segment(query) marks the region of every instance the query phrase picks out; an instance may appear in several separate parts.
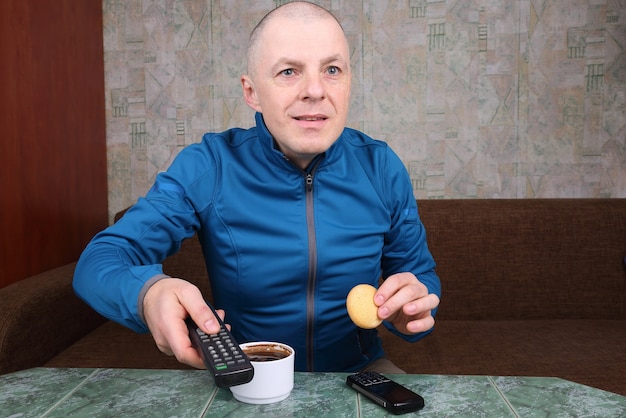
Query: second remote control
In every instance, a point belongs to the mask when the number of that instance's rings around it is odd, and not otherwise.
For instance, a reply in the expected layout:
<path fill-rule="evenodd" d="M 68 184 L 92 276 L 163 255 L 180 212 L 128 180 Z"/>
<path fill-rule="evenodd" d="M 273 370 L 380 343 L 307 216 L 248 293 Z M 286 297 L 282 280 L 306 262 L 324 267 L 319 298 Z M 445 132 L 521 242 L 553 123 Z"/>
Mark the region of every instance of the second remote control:
<path fill-rule="evenodd" d="M 205 334 L 190 317 L 186 321 L 192 343 L 199 351 L 207 369 L 212 375 L 217 386 L 225 388 L 250 382 L 254 374 L 254 369 L 247 356 L 240 348 L 238 344 L 214 310 L 213 311 L 220 324 L 220 332 L 216 334 Z"/>

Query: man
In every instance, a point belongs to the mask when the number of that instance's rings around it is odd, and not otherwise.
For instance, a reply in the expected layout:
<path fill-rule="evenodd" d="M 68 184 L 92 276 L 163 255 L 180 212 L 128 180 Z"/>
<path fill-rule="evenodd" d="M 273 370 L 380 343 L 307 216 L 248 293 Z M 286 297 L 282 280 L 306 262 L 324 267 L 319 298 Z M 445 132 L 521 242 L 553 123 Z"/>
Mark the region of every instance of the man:
<path fill-rule="evenodd" d="M 401 372 L 385 358 L 377 331 L 358 329 L 348 318 L 344 300 L 352 287 L 362 282 L 377 285 L 381 272 L 385 280 L 374 296 L 379 316 L 392 331 L 411 342 L 425 336 L 434 326 L 433 314 L 439 303 L 440 287 L 405 167 L 387 145 L 345 127 L 350 96 L 351 76 L 347 39 L 337 20 L 327 10 L 307 2 L 287 3 L 269 13 L 252 32 L 248 52 L 248 74 L 240 78 L 246 103 L 256 111 L 256 128 L 204 135 L 202 142 L 183 149 L 167 172 L 159 174 L 152 189 L 119 222 L 95 236 L 79 260 L 73 282 L 77 293 L 100 313 L 135 330 L 151 332 L 160 351 L 201 369 L 203 362 L 190 342 L 183 319 L 189 316 L 207 333 L 217 332 L 218 324 L 197 288 L 182 278 L 172 278 L 163 273 L 159 262 L 179 249 L 180 242 L 197 232 L 202 246 L 218 313 L 230 324 L 237 341 L 269 340 L 287 343 L 296 350 L 296 370 L 353 371 L 365 368 L 382 372 Z"/>

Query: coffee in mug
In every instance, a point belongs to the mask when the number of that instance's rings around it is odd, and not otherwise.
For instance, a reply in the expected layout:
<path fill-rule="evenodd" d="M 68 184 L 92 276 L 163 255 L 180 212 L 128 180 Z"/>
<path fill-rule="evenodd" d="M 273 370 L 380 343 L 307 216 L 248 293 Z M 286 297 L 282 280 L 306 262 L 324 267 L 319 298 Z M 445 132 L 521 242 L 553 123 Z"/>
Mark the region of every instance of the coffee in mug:
<path fill-rule="evenodd" d="M 243 348 L 244 353 L 249 357 L 250 361 L 255 362 L 263 362 L 279 360 L 288 357 L 291 353 L 291 351 L 287 350 L 284 346 L 276 344 L 257 344 L 255 345 L 247 346 Z"/>

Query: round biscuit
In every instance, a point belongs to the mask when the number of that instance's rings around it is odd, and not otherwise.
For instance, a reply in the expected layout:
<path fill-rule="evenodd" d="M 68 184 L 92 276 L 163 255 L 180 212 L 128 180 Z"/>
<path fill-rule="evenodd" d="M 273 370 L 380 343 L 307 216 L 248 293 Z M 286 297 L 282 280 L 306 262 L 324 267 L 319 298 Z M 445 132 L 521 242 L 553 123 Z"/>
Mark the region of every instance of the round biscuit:
<path fill-rule="evenodd" d="M 382 321 L 377 314 L 378 308 L 374 302 L 374 296 L 376 292 L 376 288 L 368 284 L 359 284 L 351 289 L 346 300 L 346 304 L 349 316 L 354 323 L 359 327 L 365 329 L 373 329 L 380 325 Z"/>

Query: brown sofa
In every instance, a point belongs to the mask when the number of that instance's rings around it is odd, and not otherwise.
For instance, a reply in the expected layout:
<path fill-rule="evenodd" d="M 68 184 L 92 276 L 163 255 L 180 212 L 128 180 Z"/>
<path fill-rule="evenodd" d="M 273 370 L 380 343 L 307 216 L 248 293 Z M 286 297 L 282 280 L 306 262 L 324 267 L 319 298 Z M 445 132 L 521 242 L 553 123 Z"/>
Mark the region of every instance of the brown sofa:
<path fill-rule="evenodd" d="M 443 295 L 434 333 L 411 345 L 381 329 L 387 351 L 392 360 L 409 372 L 431 374 L 452 374 L 554 376 L 626 395 L 626 199 L 505 199 L 499 200 L 418 200 L 421 217 L 427 228 L 429 245 L 438 264 L 437 269 L 443 285 Z M 102 318 L 76 298 L 71 287 L 73 268 L 71 264 L 27 279 L 0 290 L 0 374 L 34 366 L 87 367 L 185 368 L 173 359 L 160 353 L 149 335 L 139 335 Z M 194 238 L 185 242 L 181 251 L 164 262 L 166 272 L 198 283 L 209 299 L 210 292 L 198 241 Z"/>

